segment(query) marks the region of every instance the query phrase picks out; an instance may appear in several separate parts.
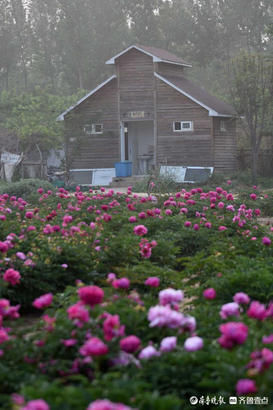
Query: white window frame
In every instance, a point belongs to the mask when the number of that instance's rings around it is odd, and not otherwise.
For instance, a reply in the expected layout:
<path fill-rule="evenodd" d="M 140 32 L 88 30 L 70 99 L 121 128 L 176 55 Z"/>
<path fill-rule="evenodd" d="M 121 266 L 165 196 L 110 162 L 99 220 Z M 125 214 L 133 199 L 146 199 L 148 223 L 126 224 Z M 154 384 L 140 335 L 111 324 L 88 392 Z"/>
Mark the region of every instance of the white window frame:
<path fill-rule="evenodd" d="M 194 127 L 193 129 L 193 121 L 174 121 L 173 124 L 173 132 L 189 132 L 193 131 Z M 176 123 L 180 123 L 181 130 L 177 130 L 175 129 L 175 125 Z M 183 128 L 183 124 L 186 124 L 184 123 L 190 124 L 190 128 Z"/>
<path fill-rule="evenodd" d="M 227 131 L 226 122 L 225 120 L 220 120 L 220 126 L 219 124 L 220 128 L 220 132 L 225 132 Z"/>
<path fill-rule="evenodd" d="M 85 124 L 83 128 L 85 133 L 85 134 L 90 135 L 99 134 L 103 134 L 103 124 L 101 123 L 94 123 L 90 124 Z M 97 132 L 96 130 L 96 126 L 100 126 L 101 127 L 101 131 Z M 91 127 L 91 130 L 90 131 L 86 131 L 85 127 Z"/>

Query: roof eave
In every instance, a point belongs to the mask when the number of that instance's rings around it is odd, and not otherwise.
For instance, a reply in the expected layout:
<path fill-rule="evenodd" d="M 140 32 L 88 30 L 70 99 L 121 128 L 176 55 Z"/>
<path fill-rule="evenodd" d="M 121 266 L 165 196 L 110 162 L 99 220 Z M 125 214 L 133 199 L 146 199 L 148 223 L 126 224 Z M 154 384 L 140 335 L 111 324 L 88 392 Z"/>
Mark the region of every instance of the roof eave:
<path fill-rule="evenodd" d="M 168 60 L 158 59 L 159 61 L 157 62 L 161 62 L 171 64 L 182 66 L 189 67 L 190 67 L 191 69 L 192 65 L 186 63 L 182 63 L 170 61 Z"/>
<path fill-rule="evenodd" d="M 217 112 L 213 110 L 210 110 L 209 112 L 209 116 L 214 117 L 226 117 L 233 118 L 237 116 L 236 114 L 232 115 L 233 114 L 222 114 Z"/>
<path fill-rule="evenodd" d="M 117 76 L 115 75 L 113 75 L 102 83 L 98 85 L 95 89 L 92 90 L 78 101 L 78 102 L 70 107 L 61 114 L 56 118 L 56 121 L 63 121 L 65 116 L 66 115 L 71 111 L 78 106 L 88 98 L 92 95 L 94 94 L 100 89 L 111 81 L 115 78 L 117 78 Z"/>

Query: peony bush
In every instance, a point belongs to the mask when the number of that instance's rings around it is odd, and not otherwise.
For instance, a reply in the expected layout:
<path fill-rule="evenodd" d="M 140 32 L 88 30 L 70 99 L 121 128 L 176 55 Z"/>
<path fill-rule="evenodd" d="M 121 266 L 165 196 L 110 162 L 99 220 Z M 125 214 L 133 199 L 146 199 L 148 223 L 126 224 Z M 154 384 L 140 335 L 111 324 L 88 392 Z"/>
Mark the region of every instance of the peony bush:
<path fill-rule="evenodd" d="M 189 397 L 223 396 L 228 404 L 228 397 L 254 395 L 268 398 L 269 405 L 273 403 L 272 386 L 273 339 L 272 328 L 273 313 L 272 228 L 270 224 L 261 225 L 258 220 L 271 198 L 262 192 L 235 194 L 226 188 L 219 187 L 207 192 L 200 188 L 183 189 L 169 197 L 153 196 L 141 197 L 128 189 L 127 195 L 103 189 L 83 191 L 78 186 L 73 194 L 62 188 L 56 190 L 37 189 L 35 202 L 8 193 L 0 195 L 0 400 L 2 409 L 55 410 L 105 409 L 174 410 L 191 408 Z"/>

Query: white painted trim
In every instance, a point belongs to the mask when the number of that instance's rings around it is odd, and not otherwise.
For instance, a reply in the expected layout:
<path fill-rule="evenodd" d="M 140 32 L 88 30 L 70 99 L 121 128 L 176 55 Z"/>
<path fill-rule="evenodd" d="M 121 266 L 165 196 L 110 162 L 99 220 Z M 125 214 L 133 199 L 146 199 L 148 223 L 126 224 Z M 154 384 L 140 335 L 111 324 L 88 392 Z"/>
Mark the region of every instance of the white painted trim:
<path fill-rule="evenodd" d="M 112 59 L 107 60 L 105 64 L 109 65 L 111 64 L 115 64 L 115 60 L 122 55 L 134 48 L 141 52 L 146 53 L 144 54 L 148 55 L 153 58 L 153 61 L 154 63 L 159 62 L 163 62 L 178 65 L 183 66 L 192 67 L 192 65 L 176 62 L 171 61 L 163 59 L 161 59 L 153 54 L 135 45 L 132 45 L 118 54 L 111 58 Z"/>
<path fill-rule="evenodd" d="M 88 171 L 92 171 L 95 169 L 70 169 L 69 172 L 79 172 Z"/>
<path fill-rule="evenodd" d="M 212 115 L 210 113 L 210 116 L 222 117 L 233 118 L 237 116 L 233 115 L 235 116 L 231 115 L 224 114 L 226 115 L 217 113 Z"/>
<path fill-rule="evenodd" d="M 193 121 L 191 120 L 185 121 L 187 120 L 182 121 L 178 120 L 177 121 L 173 121 L 173 132 L 178 132 L 182 133 L 187 132 L 192 132 L 194 129 L 193 125 Z M 182 127 L 182 123 L 190 123 L 192 127 L 184 129 Z M 179 123 L 181 124 L 181 128 L 180 130 L 176 130 L 175 127 L 175 123 Z"/>
<path fill-rule="evenodd" d="M 75 108 L 92 95 L 96 93 L 96 92 L 107 84 L 114 79 L 118 77 L 115 75 L 113 75 L 105 81 L 97 86 L 96 88 L 91 91 L 82 98 L 74 105 L 70 107 L 65 111 L 57 117 L 57 121 L 63 121 L 66 114 L 71 111 Z"/>
<path fill-rule="evenodd" d="M 89 171 L 100 171 L 111 170 L 115 170 L 115 168 L 94 168 L 92 169 L 69 169 L 69 172 L 74 172 Z"/>
<path fill-rule="evenodd" d="M 124 122 L 121 122 L 120 125 L 120 143 L 121 153 L 120 151 L 121 157 L 121 162 L 125 161 L 125 139 L 124 126 Z"/>
<path fill-rule="evenodd" d="M 156 77 L 181 93 L 192 100 L 193 101 L 204 108 L 209 111 L 209 116 L 213 116 L 230 117 L 234 117 L 231 115 L 224 115 L 217 112 L 198 100 L 193 97 L 189 94 L 184 91 L 180 88 L 175 85 L 165 78 L 158 74 L 159 73 L 154 72 L 155 77 Z"/>
<path fill-rule="evenodd" d="M 103 124 L 101 123 L 92 123 L 90 124 L 85 124 L 83 127 L 84 131 L 86 135 L 102 135 L 103 133 Z M 100 125 L 101 127 L 101 131 L 97 132 L 95 130 L 97 125 Z M 85 128 L 88 126 L 91 126 L 91 132 L 87 132 Z"/>
<path fill-rule="evenodd" d="M 187 170 L 188 168 L 193 169 L 210 169 L 211 173 L 214 169 L 214 167 L 206 166 L 201 166 L 203 167 L 199 166 L 186 166 Z"/>

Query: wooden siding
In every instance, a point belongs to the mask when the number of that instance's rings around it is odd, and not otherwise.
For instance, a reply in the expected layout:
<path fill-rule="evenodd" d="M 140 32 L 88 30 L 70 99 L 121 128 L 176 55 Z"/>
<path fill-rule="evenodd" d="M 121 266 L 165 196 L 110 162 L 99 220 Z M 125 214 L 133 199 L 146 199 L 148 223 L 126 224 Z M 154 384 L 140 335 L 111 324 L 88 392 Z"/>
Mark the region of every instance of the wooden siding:
<path fill-rule="evenodd" d="M 236 128 L 236 119 L 220 118 L 214 118 L 214 148 L 215 168 L 215 172 L 223 174 L 233 172 L 237 169 L 237 155 Z M 226 131 L 220 131 L 220 121 L 224 119 L 226 126 Z"/>
<path fill-rule="evenodd" d="M 170 75 L 179 77 L 184 75 L 187 68 L 177 65 L 165 63 L 155 63 L 155 71 L 161 75 L 163 76 L 166 75 Z"/>
<path fill-rule="evenodd" d="M 208 115 L 208 111 L 157 78 L 157 121 L 158 137 L 157 164 L 197 166 L 213 166 L 213 139 L 211 133 L 211 120 Z M 194 130 L 187 132 L 173 132 L 173 121 L 193 121 Z"/>
<path fill-rule="evenodd" d="M 66 149 L 68 161 L 68 168 L 73 169 L 104 168 L 113 168 L 115 162 L 120 161 L 119 142 L 119 134 L 120 130 L 118 118 L 117 89 L 117 81 L 113 80 L 99 91 L 84 102 L 65 118 L 66 132 Z M 99 123 L 103 124 L 103 134 L 98 134 L 86 135 L 83 130 L 83 125 L 92 123 Z M 76 138 L 76 142 L 70 142 L 70 137 Z"/>
<path fill-rule="evenodd" d="M 119 78 L 120 106 L 120 114 L 122 120 L 128 120 L 128 112 L 144 111 L 145 115 L 144 119 L 153 119 L 154 101 L 153 93 L 154 85 L 154 68 L 152 58 L 143 53 L 142 53 L 135 49 L 129 50 L 129 52 L 117 59 L 117 64 L 118 66 L 117 71 Z"/>

